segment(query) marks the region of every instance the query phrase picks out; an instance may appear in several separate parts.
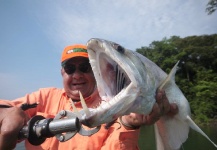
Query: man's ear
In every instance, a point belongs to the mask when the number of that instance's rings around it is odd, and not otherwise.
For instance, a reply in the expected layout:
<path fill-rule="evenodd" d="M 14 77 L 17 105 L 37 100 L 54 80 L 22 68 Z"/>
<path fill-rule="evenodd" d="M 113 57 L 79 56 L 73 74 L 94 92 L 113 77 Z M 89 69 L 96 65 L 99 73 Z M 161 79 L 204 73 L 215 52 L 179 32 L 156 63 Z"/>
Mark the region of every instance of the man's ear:
<path fill-rule="evenodd" d="M 61 68 L 61 73 L 62 77 L 64 73 L 65 72 L 63 68 Z"/>

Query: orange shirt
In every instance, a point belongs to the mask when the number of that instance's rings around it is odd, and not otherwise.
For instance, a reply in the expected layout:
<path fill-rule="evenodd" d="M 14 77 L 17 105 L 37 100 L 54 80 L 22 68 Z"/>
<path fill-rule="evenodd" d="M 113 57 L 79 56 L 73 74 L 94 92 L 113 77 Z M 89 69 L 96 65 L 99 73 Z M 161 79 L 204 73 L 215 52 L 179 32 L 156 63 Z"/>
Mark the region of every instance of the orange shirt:
<path fill-rule="evenodd" d="M 84 136 L 77 134 L 69 140 L 65 142 L 60 142 L 54 137 L 45 139 L 45 142 L 38 146 L 34 146 L 30 144 L 26 139 L 25 144 L 27 150 L 135 150 L 139 149 L 138 144 L 139 130 L 128 130 L 126 129 L 118 123 L 114 123 L 109 129 L 104 129 L 105 125 L 102 125 L 100 130 L 95 134 L 91 136 Z M 30 118 L 36 115 L 41 115 L 47 118 L 54 118 L 57 113 L 62 110 L 68 110 L 73 111 L 71 104 L 71 99 L 66 96 L 64 89 L 50 88 L 44 88 L 37 91 L 12 101 L 6 101 L 14 106 L 19 106 L 24 103 L 28 103 L 30 104 L 38 102 L 40 104 L 35 108 L 30 109 L 26 111 L 26 112 Z M 91 96 L 85 99 L 86 103 L 89 108 L 97 106 L 101 100 L 96 90 Z M 75 104 L 77 109 L 82 109 L 81 103 L 79 102 Z"/>

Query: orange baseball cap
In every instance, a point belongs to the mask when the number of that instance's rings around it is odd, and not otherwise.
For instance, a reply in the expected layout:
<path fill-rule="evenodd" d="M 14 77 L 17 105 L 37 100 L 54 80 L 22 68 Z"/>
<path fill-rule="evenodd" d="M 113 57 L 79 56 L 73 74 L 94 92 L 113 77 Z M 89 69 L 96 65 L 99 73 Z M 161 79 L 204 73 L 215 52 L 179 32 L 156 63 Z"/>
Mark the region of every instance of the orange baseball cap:
<path fill-rule="evenodd" d="M 86 45 L 78 44 L 74 44 L 76 45 L 72 45 L 65 47 L 65 48 L 62 53 L 61 62 L 62 64 L 66 62 L 66 60 L 67 60 L 74 57 L 84 57 L 88 58 L 87 48 Z"/>

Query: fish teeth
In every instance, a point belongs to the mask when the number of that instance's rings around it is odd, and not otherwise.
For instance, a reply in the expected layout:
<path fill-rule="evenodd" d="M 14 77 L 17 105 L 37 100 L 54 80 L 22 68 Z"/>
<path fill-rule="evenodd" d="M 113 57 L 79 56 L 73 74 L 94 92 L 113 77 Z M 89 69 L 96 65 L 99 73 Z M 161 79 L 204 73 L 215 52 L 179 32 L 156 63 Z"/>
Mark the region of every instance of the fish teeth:
<path fill-rule="evenodd" d="M 81 103 L 85 113 L 86 113 L 86 116 L 89 117 L 91 113 L 88 108 L 82 95 L 80 91 L 79 92 Z"/>
<path fill-rule="evenodd" d="M 99 103 L 92 107 L 93 108 L 95 109 L 99 107 L 101 103 L 99 101 Z"/>

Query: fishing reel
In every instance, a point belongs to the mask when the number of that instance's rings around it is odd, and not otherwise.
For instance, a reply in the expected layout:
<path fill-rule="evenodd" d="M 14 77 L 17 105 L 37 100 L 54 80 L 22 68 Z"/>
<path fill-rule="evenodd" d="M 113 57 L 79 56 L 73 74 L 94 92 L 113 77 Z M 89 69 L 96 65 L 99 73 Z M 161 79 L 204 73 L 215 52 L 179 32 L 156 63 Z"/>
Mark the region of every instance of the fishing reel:
<path fill-rule="evenodd" d="M 56 118 L 47 118 L 47 119 L 42 116 L 39 115 L 35 116 L 28 121 L 27 125 L 22 128 L 19 133 L 18 138 L 20 140 L 25 139 L 27 138 L 29 142 L 33 145 L 39 145 L 43 143 L 46 139 L 47 138 L 55 136 L 60 142 L 64 142 L 70 139 L 77 133 L 78 133 L 84 136 L 89 136 L 99 131 L 100 127 L 99 125 L 98 127 L 88 130 L 87 130 L 83 128 L 81 123 L 77 117 L 76 118 L 76 114 L 70 111 L 62 110 L 54 117 Z"/>

